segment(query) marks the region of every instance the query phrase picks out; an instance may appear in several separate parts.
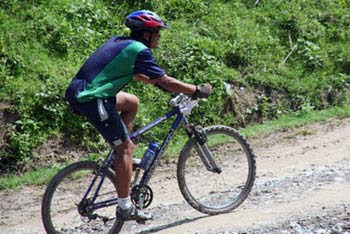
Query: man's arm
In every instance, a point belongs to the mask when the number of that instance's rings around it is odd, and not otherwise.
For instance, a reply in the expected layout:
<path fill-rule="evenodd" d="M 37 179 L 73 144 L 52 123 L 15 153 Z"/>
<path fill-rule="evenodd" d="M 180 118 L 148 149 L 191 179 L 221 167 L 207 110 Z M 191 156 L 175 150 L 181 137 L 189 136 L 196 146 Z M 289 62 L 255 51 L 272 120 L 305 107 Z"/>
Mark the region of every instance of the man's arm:
<path fill-rule="evenodd" d="M 136 79 L 144 82 L 150 84 L 156 85 L 168 91 L 177 93 L 194 94 L 196 91 L 196 86 L 191 84 L 187 84 L 167 75 L 163 75 L 162 77 L 155 79 L 151 79 L 147 76 L 143 74 L 136 74 L 135 77 Z"/>

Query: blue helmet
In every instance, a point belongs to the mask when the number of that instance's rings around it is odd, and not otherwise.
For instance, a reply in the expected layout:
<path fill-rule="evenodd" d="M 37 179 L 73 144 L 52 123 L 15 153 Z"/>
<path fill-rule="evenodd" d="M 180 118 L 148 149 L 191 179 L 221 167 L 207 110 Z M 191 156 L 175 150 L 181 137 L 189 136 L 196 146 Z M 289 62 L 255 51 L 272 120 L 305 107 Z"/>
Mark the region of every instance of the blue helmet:
<path fill-rule="evenodd" d="M 158 32 L 161 29 L 166 28 L 164 29 L 168 29 L 170 28 L 156 13 L 146 10 L 140 10 L 132 13 L 127 16 L 125 21 L 125 25 L 131 29 L 131 31 L 136 31 L 145 30 L 154 32 Z"/>

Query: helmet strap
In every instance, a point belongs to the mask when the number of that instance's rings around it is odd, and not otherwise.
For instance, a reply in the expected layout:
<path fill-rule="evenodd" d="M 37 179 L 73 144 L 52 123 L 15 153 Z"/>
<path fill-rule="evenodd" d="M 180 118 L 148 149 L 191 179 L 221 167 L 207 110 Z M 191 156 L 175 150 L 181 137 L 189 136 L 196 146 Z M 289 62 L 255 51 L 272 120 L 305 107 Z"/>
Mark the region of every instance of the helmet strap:
<path fill-rule="evenodd" d="M 137 41 L 141 42 L 147 46 L 148 48 L 150 45 L 150 43 L 152 39 L 152 32 L 147 30 L 141 30 L 139 31 L 132 31 L 130 35 L 131 38 Z M 144 33 L 144 32 L 148 32 L 150 35 L 151 36 L 147 39 L 145 38 Z"/>

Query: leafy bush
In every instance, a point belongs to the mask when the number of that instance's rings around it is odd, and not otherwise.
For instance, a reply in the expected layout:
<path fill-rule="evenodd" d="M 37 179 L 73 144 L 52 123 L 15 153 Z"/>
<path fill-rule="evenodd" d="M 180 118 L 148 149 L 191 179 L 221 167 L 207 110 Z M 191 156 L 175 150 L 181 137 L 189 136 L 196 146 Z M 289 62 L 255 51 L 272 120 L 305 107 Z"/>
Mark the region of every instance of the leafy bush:
<path fill-rule="evenodd" d="M 194 0 L 135 1 L 125 0 L 81 0 L 19 1 L 7 0 L 0 3 L 0 69 L 0 102 L 7 101 L 13 104 L 7 111 L 17 117 L 8 125 L 4 144 L 0 148 L 0 170 L 12 164 L 17 170 L 33 159 L 33 149 L 52 137 L 56 136 L 93 150 L 103 149 L 105 145 L 94 129 L 81 118 L 71 113 L 62 98 L 66 87 L 86 58 L 100 45 L 114 34 L 126 35 L 130 32 L 123 25 L 125 16 L 136 9 L 148 9 L 157 12 L 171 25 L 171 30 L 162 31 L 160 49 L 154 51 L 157 60 L 168 74 L 186 82 L 197 83 L 210 82 L 214 88 L 214 93 L 191 117 L 191 121 L 205 125 L 221 123 L 237 127 L 274 118 L 289 112 L 316 110 L 349 103 L 350 67 L 350 50 L 348 40 L 350 36 L 350 6 L 348 1 L 340 0 L 308 1 L 304 0 L 278 1 L 261 1 L 254 7 L 256 1 Z M 169 96 L 155 88 L 139 82 L 132 82 L 125 90 L 140 96 L 141 106 L 134 127 L 140 127 L 166 112 Z M 155 138 L 160 140 L 165 133 L 161 126 L 139 140 L 144 143 Z"/>

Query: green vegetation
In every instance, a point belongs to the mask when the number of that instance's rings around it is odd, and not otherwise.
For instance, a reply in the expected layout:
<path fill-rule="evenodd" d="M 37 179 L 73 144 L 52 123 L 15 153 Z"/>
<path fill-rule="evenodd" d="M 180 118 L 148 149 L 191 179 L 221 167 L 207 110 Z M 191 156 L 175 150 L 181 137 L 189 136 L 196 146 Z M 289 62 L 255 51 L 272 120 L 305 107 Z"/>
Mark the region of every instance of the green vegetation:
<path fill-rule="evenodd" d="M 58 172 L 61 167 L 56 167 L 58 168 L 42 168 L 38 170 L 34 171 L 27 172 L 19 176 L 14 174 L 4 176 L 0 177 L 0 190 L 12 189 L 16 189 L 19 188 L 24 185 L 42 185 L 48 183 L 49 180 Z"/>
<path fill-rule="evenodd" d="M 335 107 L 319 111 L 299 112 L 294 114 L 294 113 L 282 116 L 279 119 L 267 121 L 261 124 L 255 124 L 247 128 L 241 129 L 243 134 L 248 137 L 255 136 L 261 134 L 265 134 L 269 133 L 286 128 L 290 128 L 297 127 L 317 122 L 324 121 L 331 118 L 343 118 L 350 117 L 350 105 L 345 105 L 347 106 Z"/>
<path fill-rule="evenodd" d="M 25 171 L 24 165 L 33 164 L 34 149 L 50 138 L 57 137 L 92 151 L 105 150 L 105 144 L 93 128 L 79 117 L 72 114 L 62 98 L 67 85 L 87 57 L 108 38 L 115 34 L 126 35 L 130 32 L 123 25 L 124 16 L 137 9 L 147 9 L 158 12 L 173 28 L 162 33 L 159 49 L 154 51 L 156 58 L 169 74 L 187 82 L 196 83 L 210 82 L 214 88 L 214 94 L 191 116 L 191 121 L 204 125 L 219 124 L 241 127 L 254 123 L 260 123 L 294 112 L 304 113 L 350 103 L 350 46 L 348 42 L 350 35 L 350 2 L 346 0 L 323 0 L 260 1 L 259 5 L 254 7 L 255 0 L 228 1 L 224 0 L 165 0 L 157 1 L 145 0 L 139 1 L 117 0 L 47 0 L 5 0 L 0 2 L 0 106 L 3 113 L 0 117 L 1 136 L 0 157 L 0 172 Z M 132 82 L 126 90 L 138 95 L 142 102 L 135 127 L 142 126 L 168 110 L 167 103 L 170 96 L 140 82 Z M 165 128 L 158 128 L 139 140 L 145 144 L 152 138 L 161 139 Z"/>

